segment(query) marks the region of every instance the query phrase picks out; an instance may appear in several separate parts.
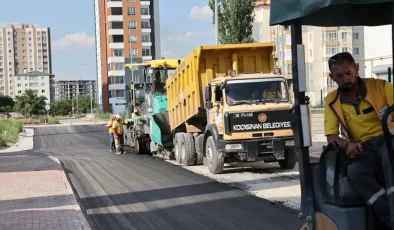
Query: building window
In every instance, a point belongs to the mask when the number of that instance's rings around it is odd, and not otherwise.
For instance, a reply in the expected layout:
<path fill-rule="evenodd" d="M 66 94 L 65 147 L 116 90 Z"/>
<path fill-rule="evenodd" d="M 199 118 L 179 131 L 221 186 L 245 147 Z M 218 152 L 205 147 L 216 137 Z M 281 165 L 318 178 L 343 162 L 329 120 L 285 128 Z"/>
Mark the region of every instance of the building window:
<path fill-rule="evenodd" d="M 336 46 L 332 46 L 328 45 L 330 46 L 326 46 L 326 56 L 331 56 L 337 53 L 338 53 L 338 47 Z"/>
<path fill-rule="evenodd" d="M 134 7 L 128 7 L 128 15 L 136 15 L 136 8 Z"/>
<path fill-rule="evenodd" d="M 334 81 L 329 77 L 327 77 L 327 87 L 332 88 L 336 88 L 337 86 L 336 82 Z"/>
<path fill-rule="evenodd" d="M 113 52 L 114 56 L 117 57 L 123 57 L 124 55 L 123 54 L 124 50 L 122 49 L 114 49 Z"/>
<path fill-rule="evenodd" d="M 137 43 L 137 36 L 135 35 L 129 35 L 129 43 Z"/>
<path fill-rule="evenodd" d="M 114 66 L 114 70 L 124 70 L 124 64 L 122 63 L 115 63 Z"/>
<path fill-rule="evenodd" d="M 151 40 L 150 39 L 150 35 L 142 35 L 142 42 L 150 42 Z"/>
<path fill-rule="evenodd" d="M 137 22 L 135 21 L 129 21 L 128 26 L 129 29 L 136 29 L 137 27 Z"/>
<path fill-rule="evenodd" d="M 141 23 L 141 27 L 147 29 L 151 28 L 150 27 L 150 22 L 148 21 L 142 21 Z"/>
<path fill-rule="evenodd" d="M 136 48 L 131 48 L 130 51 L 130 56 L 136 57 L 137 55 L 138 57 L 138 49 Z"/>
<path fill-rule="evenodd" d="M 348 33 L 346 32 L 342 32 L 342 39 L 345 39 L 343 40 L 348 39 Z"/>
<path fill-rule="evenodd" d="M 353 48 L 353 54 L 355 55 L 359 55 L 359 48 Z"/>
<path fill-rule="evenodd" d="M 115 92 L 115 96 L 118 97 L 124 97 L 125 93 L 124 95 L 124 91 L 116 90 Z"/>
<path fill-rule="evenodd" d="M 128 0 L 128 2 L 136 2 L 136 0 Z"/>
<path fill-rule="evenodd" d="M 114 80 L 114 83 L 117 84 L 123 84 L 124 82 L 124 77 L 122 76 L 116 76 Z"/>
<path fill-rule="evenodd" d="M 348 52 L 348 48 L 347 47 L 343 47 L 342 50 L 342 52 Z"/>
<path fill-rule="evenodd" d="M 332 31 L 333 30 L 329 31 L 323 31 L 323 41 L 335 41 L 339 40 L 337 38 L 337 31 Z"/>
<path fill-rule="evenodd" d="M 355 32 L 357 33 L 353 33 L 353 38 L 354 40 L 358 40 L 359 38 L 359 33 Z"/>
<path fill-rule="evenodd" d="M 142 49 L 142 56 L 151 56 L 151 54 L 150 49 Z"/>
<path fill-rule="evenodd" d="M 149 8 L 141 8 L 141 15 L 149 15 L 150 13 L 149 12 Z"/>

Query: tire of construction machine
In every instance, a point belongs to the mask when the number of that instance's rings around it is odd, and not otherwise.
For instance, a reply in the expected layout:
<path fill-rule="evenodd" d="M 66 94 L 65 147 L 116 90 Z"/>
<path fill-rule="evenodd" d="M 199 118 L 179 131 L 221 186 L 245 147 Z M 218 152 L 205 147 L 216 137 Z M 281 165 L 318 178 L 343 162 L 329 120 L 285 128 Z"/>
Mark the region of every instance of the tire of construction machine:
<path fill-rule="evenodd" d="M 294 149 L 286 149 L 285 152 L 285 159 L 279 161 L 279 164 L 282 169 L 294 169 L 295 166 L 297 161 L 297 155 Z"/>
<path fill-rule="evenodd" d="M 183 133 L 184 139 L 184 143 L 182 146 L 181 156 L 182 160 L 182 164 L 186 166 L 190 166 L 195 165 L 196 157 L 195 149 L 194 138 L 192 134 L 188 133 Z"/>
<path fill-rule="evenodd" d="M 177 133 L 175 134 L 174 143 L 174 149 L 175 161 L 180 164 L 182 164 L 181 152 L 182 150 L 182 145 L 184 142 L 184 135 L 181 133 Z"/>
<path fill-rule="evenodd" d="M 134 147 L 134 151 L 137 155 L 141 154 L 141 149 L 140 142 L 138 138 L 136 138 L 135 141 Z"/>
<path fill-rule="evenodd" d="M 218 151 L 216 145 L 212 136 L 209 136 L 206 141 L 205 153 L 206 161 L 205 161 L 207 166 L 208 166 L 209 171 L 213 174 L 219 174 L 223 172 L 224 170 L 224 158 L 223 154 Z"/>

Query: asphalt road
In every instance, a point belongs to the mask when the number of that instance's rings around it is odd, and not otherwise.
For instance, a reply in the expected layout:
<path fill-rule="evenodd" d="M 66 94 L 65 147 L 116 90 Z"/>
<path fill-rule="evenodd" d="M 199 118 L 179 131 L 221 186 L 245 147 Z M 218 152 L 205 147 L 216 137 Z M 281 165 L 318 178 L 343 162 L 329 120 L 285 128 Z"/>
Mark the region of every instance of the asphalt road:
<path fill-rule="evenodd" d="M 130 154 L 118 155 L 110 154 L 108 150 L 108 134 L 104 126 L 96 125 L 87 125 L 83 126 L 71 126 L 36 128 L 35 132 L 33 153 L 45 153 L 58 157 L 64 165 L 67 173 L 76 192 L 77 197 L 93 229 L 117 230 L 126 229 L 228 229 L 262 229 L 273 230 L 298 229 L 302 224 L 298 218 L 296 213 L 276 204 L 253 196 L 243 191 L 193 173 L 180 167 L 151 156 Z"/>

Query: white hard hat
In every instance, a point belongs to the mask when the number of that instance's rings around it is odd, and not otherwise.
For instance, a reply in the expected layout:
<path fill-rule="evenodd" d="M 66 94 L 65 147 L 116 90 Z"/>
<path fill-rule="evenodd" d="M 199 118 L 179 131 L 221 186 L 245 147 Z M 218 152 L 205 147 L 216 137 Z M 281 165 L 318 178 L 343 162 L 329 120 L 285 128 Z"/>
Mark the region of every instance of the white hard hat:
<path fill-rule="evenodd" d="M 115 117 L 117 119 L 121 119 L 121 116 L 118 114 L 116 114 Z"/>
<path fill-rule="evenodd" d="M 134 109 L 134 113 L 138 112 L 137 111 L 137 109 Z"/>

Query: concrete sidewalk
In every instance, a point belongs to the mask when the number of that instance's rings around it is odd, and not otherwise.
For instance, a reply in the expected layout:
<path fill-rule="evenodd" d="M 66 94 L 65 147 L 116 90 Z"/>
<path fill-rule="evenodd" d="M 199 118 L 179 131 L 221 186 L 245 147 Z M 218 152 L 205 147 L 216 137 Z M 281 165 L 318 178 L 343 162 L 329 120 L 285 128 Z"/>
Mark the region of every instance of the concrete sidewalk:
<path fill-rule="evenodd" d="M 30 152 L 16 152 L 17 147 L 15 147 L 9 152 L 2 150 L 0 154 L 0 230 L 22 230 L 27 229 L 58 230 L 84 230 L 91 229 L 85 217 L 82 212 L 60 163 L 56 158 L 47 157 L 45 154 Z M 29 137 L 23 138 L 23 135 L 19 141 L 20 151 L 27 150 L 22 148 L 31 145 L 23 142 L 29 142 Z M 27 132 L 31 133 L 33 131 L 29 130 Z"/>

